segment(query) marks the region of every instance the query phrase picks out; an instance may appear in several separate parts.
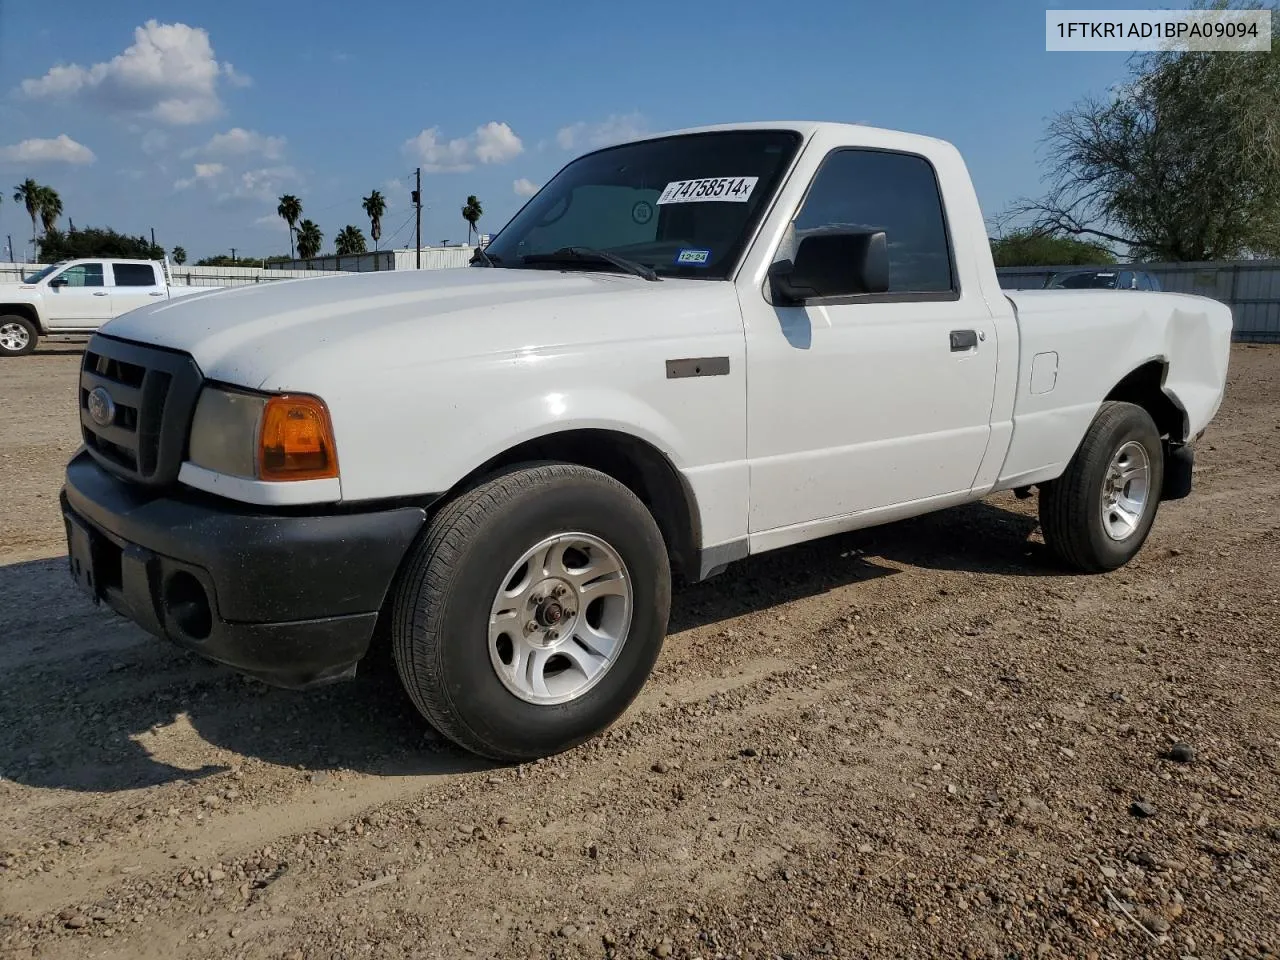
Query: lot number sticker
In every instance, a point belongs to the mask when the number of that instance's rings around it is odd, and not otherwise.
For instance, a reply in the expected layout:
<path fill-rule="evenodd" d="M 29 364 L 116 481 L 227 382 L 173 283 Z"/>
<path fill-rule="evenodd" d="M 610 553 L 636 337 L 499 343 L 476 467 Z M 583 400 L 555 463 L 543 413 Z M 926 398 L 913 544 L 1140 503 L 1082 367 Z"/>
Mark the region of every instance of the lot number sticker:
<path fill-rule="evenodd" d="M 755 188 L 758 178 L 753 177 L 727 177 L 697 179 L 669 182 L 657 200 L 658 205 L 693 202 L 746 202 Z"/>

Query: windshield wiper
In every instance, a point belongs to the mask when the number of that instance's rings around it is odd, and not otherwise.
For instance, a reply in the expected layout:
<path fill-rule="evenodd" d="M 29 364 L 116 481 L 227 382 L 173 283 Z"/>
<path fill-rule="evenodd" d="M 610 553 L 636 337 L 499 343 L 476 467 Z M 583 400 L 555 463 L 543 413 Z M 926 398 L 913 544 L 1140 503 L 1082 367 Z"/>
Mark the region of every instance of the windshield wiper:
<path fill-rule="evenodd" d="M 586 262 L 604 263 L 630 274 L 637 276 L 649 281 L 660 281 L 661 279 L 651 267 L 606 251 L 582 246 L 568 246 L 549 253 L 525 255 L 521 261 L 526 264 Z"/>

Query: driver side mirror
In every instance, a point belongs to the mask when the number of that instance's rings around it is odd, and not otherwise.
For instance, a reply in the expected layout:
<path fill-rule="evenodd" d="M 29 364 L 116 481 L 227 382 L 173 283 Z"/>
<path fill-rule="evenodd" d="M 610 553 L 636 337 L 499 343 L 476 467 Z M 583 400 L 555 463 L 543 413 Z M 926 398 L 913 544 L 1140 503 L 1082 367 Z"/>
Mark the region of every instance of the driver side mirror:
<path fill-rule="evenodd" d="M 67 279 L 62 276 L 57 276 L 49 281 L 49 286 L 52 288 L 59 288 L 67 285 Z"/>
<path fill-rule="evenodd" d="M 774 302 L 780 305 L 800 305 L 812 299 L 888 292 L 889 286 L 889 265 L 886 234 L 882 231 L 833 230 L 807 235 L 800 241 L 793 260 L 777 261 L 770 267 L 769 276 Z"/>

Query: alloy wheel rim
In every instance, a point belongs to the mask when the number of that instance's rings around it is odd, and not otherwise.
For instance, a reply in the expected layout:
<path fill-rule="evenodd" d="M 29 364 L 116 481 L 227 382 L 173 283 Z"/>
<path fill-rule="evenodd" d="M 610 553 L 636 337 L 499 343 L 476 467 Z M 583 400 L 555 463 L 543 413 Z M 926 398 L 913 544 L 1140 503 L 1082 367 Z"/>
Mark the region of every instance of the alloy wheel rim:
<path fill-rule="evenodd" d="M 0 326 L 0 346 L 7 350 L 16 351 L 23 349 L 30 343 L 30 337 L 28 331 L 20 324 L 13 322 L 8 322 Z"/>
<path fill-rule="evenodd" d="M 1150 490 L 1151 468 L 1149 456 L 1144 446 L 1136 441 L 1128 441 L 1120 446 L 1112 457 L 1103 480 L 1100 502 L 1102 525 L 1109 538 L 1115 541 L 1124 541 L 1133 535 L 1140 525 L 1147 508 Z"/>
<path fill-rule="evenodd" d="M 579 532 L 566 532 L 547 537 L 524 552 L 502 580 L 490 609 L 487 644 L 493 669 L 506 689 L 522 701 L 538 705 L 562 704 L 581 697 L 601 681 L 620 656 L 630 628 L 634 601 L 633 584 L 619 551 L 598 536 Z"/>

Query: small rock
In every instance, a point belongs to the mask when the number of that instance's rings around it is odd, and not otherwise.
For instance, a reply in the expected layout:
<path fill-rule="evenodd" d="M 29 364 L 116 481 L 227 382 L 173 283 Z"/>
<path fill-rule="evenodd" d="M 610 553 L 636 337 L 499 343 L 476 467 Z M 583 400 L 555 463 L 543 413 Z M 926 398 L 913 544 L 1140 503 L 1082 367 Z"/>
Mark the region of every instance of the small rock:
<path fill-rule="evenodd" d="M 861 854 L 870 854 L 874 851 L 874 847 L 870 844 L 863 844 L 859 844 L 856 851 Z"/>
<path fill-rule="evenodd" d="M 81 929 L 89 924 L 89 918 L 81 914 L 77 914 L 65 920 L 65 926 L 69 929 Z"/>
<path fill-rule="evenodd" d="M 1152 916 L 1147 919 L 1147 925 L 1149 929 L 1158 934 L 1163 934 L 1168 932 L 1172 926 L 1164 917 Z"/>
<path fill-rule="evenodd" d="M 1155 817 L 1158 811 L 1154 805 L 1147 801 L 1140 799 L 1134 801 L 1131 805 L 1130 810 L 1131 814 L 1140 818 L 1148 818 Z"/>
<path fill-rule="evenodd" d="M 662 760 L 658 760 L 653 763 L 651 767 L 652 771 L 659 774 L 666 774 L 670 769 L 668 764 Z"/>
<path fill-rule="evenodd" d="M 1194 748 L 1188 744 L 1179 742 L 1174 744 L 1168 752 L 1168 758 L 1179 763 L 1191 763 L 1195 761 L 1196 755 Z"/>
<path fill-rule="evenodd" d="M 740 755 L 745 758 L 752 758 L 757 756 L 757 750 L 752 747 L 747 747 L 740 750 Z"/>
<path fill-rule="evenodd" d="M 214 795 L 208 795 L 203 798 L 201 802 L 203 806 L 213 808 L 219 807 L 221 804 L 221 799 Z"/>
<path fill-rule="evenodd" d="M 610 932 L 605 932 L 602 936 L 603 945 L 607 948 L 611 948 L 616 947 L 618 942 L 616 936 Z"/>
<path fill-rule="evenodd" d="M 1101 869 L 1102 876 L 1107 879 L 1115 879 L 1117 876 L 1117 872 L 1114 867 L 1104 866 Z"/>
<path fill-rule="evenodd" d="M 329 778 L 329 773 L 322 771 L 315 771 L 307 774 L 306 779 L 313 784 L 324 784 Z"/>
<path fill-rule="evenodd" d="M 208 879 L 212 882 L 217 882 L 225 879 L 226 875 L 225 870 L 214 868 L 208 872 Z"/>
<path fill-rule="evenodd" d="M 663 939 L 655 949 L 656 956 L 660 958 L 670 958 L 674 949 L 674 945 L 670 939 Z"/>
<path fill-rule="evenodd" d="M 588 846 L 587 851 L 588 857 L 594 860 L 598 858 L 599 850 L 597 844 L 593 843 Z"/>
<path fill-rule="evenodd" d="M 564 938 L 569 938 L 575 936 L 578 932 L 576 927 L 569 924 L 567 924 L 559 929 L 559 935 Z"/>

